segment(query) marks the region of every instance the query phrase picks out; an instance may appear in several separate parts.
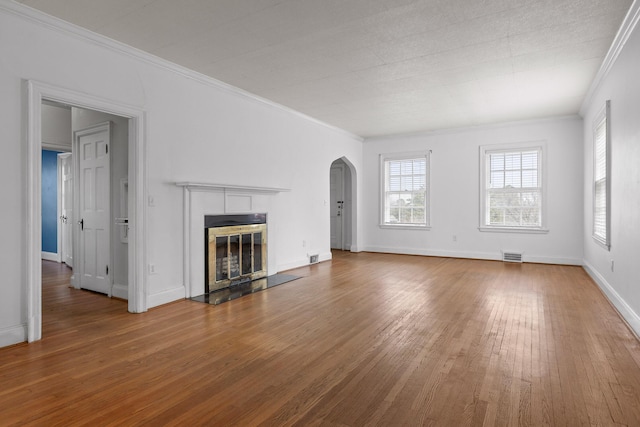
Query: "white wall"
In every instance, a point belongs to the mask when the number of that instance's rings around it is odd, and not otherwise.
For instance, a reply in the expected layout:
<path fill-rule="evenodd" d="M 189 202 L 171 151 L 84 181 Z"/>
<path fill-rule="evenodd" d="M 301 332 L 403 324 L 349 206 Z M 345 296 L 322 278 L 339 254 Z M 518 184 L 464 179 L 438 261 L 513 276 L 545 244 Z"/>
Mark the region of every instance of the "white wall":
<path fill-rule="evenodd" d="M 120 236 L 120 226 L 115 225 L 113 219 L 120 216 L 120 206 L 121 202 L 120 191 L 120 180 L 128 177 L 128 119 L 110 114 L 74 107 L 71 111 L 71 127 L 74 132 L 107 122 L 111 122 L 111 143 L 110 147 L 111 169 L 111 205 L 112 211 L 111 238 L 112 258 L 113 262 L 110 268 L 110 273 L 113 283 L 113 295 L 123 299 L 128 299 L 127 287 L 128 283 L 128 244 L 121 241 Z M 78 259 L 75 254 L 73 259 Z"/>
<path fill-rule="evenodd" d="M 531 262 L 573 264 L 580 265 L 582 261 L 582 121 L 576 117 L 463 129 L 454 131 L 366 140 L 364 144 L 364 175 L 365 186 L 363 224 L 367 231 L 364 241 L 364 250 L 471 258 L 501 259 L 501 249 L 524 251 L 523 260 Z M 549 232 L 545 234 L 479 232 L 479 147 L 483 145 L 546 141 L 546 149 L 544 162 L 547 226 Z M 379 154 L 414 152 L 431 150 L 431 230 L 394 230 L 379 228 L 380 196 Z"/>
<path fill-rule="evenodd" d="M 148 300 L 159 304 L 184 293 L 182 266 L 182 190 L 173 184 L 177 181 L 187 181 L 287 188 L 292 191 L 278 195 L 272 213 L 278 217 L 278 226 L 270 229 L 270 255 L 275 257 L 278 270 L 308 263 L 307 253 L 311 251 L 329 256 L 329 209 L 323 202 L 329 199 L 329 168 L 334 159 L 346 156 L 359 172 L 361 168 L 362 142 L 358 138 L 308 119 L 290 111 L 250 97 L 176 67 L 159 65 L 153 59 L 147 60 L 103 46 L 102 41 L 95 42 L 55 29 L 62 24 L 45 17 L 53 26 L 39 24 L 21 14 L 24 9 L 12 2 L 0 0 L 0 115 L 3 119 L 3 156 L 7 160 L 0 170 L 0 179 L 15 184 L 1 188 L 0 193 L 7 209 L 0 211 L 0 223 L 7 225 L 0 243 L 0 266 L 4 284 L 0 289 L 0 346 L 26 340 L 25 256 L 27 163 L 24 80 L 31 79 L 144 109 L 146 121 L 146 186 L 155 203 L 147 208 L 146 262 L 157 265 L 156 274 L 146 276 Z"/>
<path fill-rule="evenodd" d="M 585 175 L 583 191 L 584 195 L 584 256 L 586 269 L 598 283 L 635 331 L 640 335 L 640 80 L 637 75 L 640 68 L 640 30 L 635 28 L 614 64 L 584 108 L 584 163 Z M 611 179 L 611 252 L 595 243 L 592 237 L 593 169 L 593 121 L 607 99 L 611 101 L 610 120 L 612 162 Z M 638 12 L 637 6 L 631 10 Z"/>

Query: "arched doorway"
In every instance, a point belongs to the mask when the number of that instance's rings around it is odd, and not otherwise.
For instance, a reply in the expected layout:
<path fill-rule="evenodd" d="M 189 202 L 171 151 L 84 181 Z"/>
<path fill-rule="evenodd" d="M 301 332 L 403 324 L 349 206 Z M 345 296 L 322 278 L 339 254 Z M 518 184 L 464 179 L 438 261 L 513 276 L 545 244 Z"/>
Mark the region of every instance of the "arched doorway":
<path fill-rule="evenodd" d="M 355 198 L 356 188 L 355 171 L 352 164 L 344 157 L 333 161 L 330 168 L 330 245 L 331 249 L 344 250 L 350 251 L 356 246 L 355 235 Z"/>

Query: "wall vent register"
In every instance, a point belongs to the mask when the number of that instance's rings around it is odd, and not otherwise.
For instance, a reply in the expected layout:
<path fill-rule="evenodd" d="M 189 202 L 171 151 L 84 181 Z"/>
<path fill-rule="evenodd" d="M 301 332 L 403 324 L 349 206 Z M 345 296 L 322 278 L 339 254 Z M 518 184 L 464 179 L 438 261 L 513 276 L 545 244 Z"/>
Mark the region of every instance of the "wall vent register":
<path fill-rule="evenodd" d="M 507 262 L 522 263 L 522 255 L 524 255 L 520 252 L 515 252 L 503 251 L 503 256 L 502 261 Z"/>

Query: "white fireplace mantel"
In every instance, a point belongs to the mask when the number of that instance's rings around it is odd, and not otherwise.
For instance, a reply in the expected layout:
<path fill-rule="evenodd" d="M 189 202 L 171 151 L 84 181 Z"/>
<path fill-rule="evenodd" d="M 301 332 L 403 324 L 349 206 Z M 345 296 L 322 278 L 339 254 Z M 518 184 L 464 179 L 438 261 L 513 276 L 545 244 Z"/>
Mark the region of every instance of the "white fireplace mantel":
<path fill-rule="evenodd" d="M 287 192 L 291 191 L 290 189 L 282 188 L 265 187 L 257 186 L 248 186 L 224 184 L 210 183 L 180 182 L 175 182 L 176 185 L 190 191 L 232 191 L 256 193 L 274 193 Z"/>
<path fill-rule="evenodd" d="M 200 236 L 192 236 L 193 229 L 202 216 L 198 209 L 193 210 L 192 193 L 222 193 L 221 204 L 218 209 L 224 213 L 250 213 L 259 208 L 261 204 L 259 198 L 264 200 L 264 196 L 274 196 L 280 193 L 292 191 L 290 189 L 256 186 L 231 185 L 227 184 L 190 182 L 176 182 L 175 185 L 183 188 L 183 276 L 186 298 L 201 295 L 200 288 L 203 283 L 193 283 L 193 269 L 198 262 L 194 262 L 194 255 L 200 260 L 202 254 L 197 253 L 199 246 L 192 246 L 200 241 Z M 258 204 L 253 203 L 258 198 Z M 196 253 L 192 253 L 192 248 L 196 251 Z"/>

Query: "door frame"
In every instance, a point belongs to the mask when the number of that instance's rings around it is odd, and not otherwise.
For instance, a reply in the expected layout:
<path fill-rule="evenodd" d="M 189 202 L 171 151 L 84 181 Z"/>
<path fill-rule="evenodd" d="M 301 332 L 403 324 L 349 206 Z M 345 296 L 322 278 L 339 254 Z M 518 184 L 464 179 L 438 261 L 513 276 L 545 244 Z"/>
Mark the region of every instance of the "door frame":
<path fill-rule="evenodd" d="M 27 150 L 26 157 L 27 208 L 26 229 L 26 261 L 23 272 L 26 283 L 27 313 L 27 338 L 30 343 L 42 338 L 41 213 L 41 161 L 42 139 L 41 119 L 42 101 L 47 100 L 121 116 L 129 119 L 129 216 L 130 232 L 129 237 L 128 312 L 139 313 L 147 311 L 147 277 L 145 268 L 146 246 L 146 206 L 144 202 L 147 189 L 146 175 L 145 134 L 145 113 L 143 109 L 68 89 L 33 80 L 23 80 L 23 86 L 26 99 L 24 117 Z"/>
<path fill-rule="evenodd" d="M 360 178 L 353 162 L 351 162 L 347 156 L 343 156 L 332 161 L 328 168 L 331 169 L 337 161 L 342 161 L 343 181 L 343 193 L 345 202 L 344 205 L 342 222 L 343 226 L 342 238 L 343 250 L 354 252 L 360 252 L 359 237 L 362 233 L 359 233 L 358 206 L 360 203 L 360 196 L 358 190 L 358 183 Z M 345 226 L 349 228 L 345 233 Z M 330 182 L 326 183 L 330 188 Z M 344 244 L 346 240 L 349 244 Z M 329 193 L 329 201 L 331 195 Z"/>
<path fill-rule="evenodd" d="M 65 156 L 66 157 L 71 156 L 72 162 L 76 160 L 73 156 L 72 151 L 58 153 L 57 158 L 57 237 L 58 259 L 59 263 L 65 263 L 63 247 L 63 238 L 62 213 L 64 202 L 62 194 L 64 185 L 61 156 Z M 73 241 L 71 244 L 73 250 Z"/>

